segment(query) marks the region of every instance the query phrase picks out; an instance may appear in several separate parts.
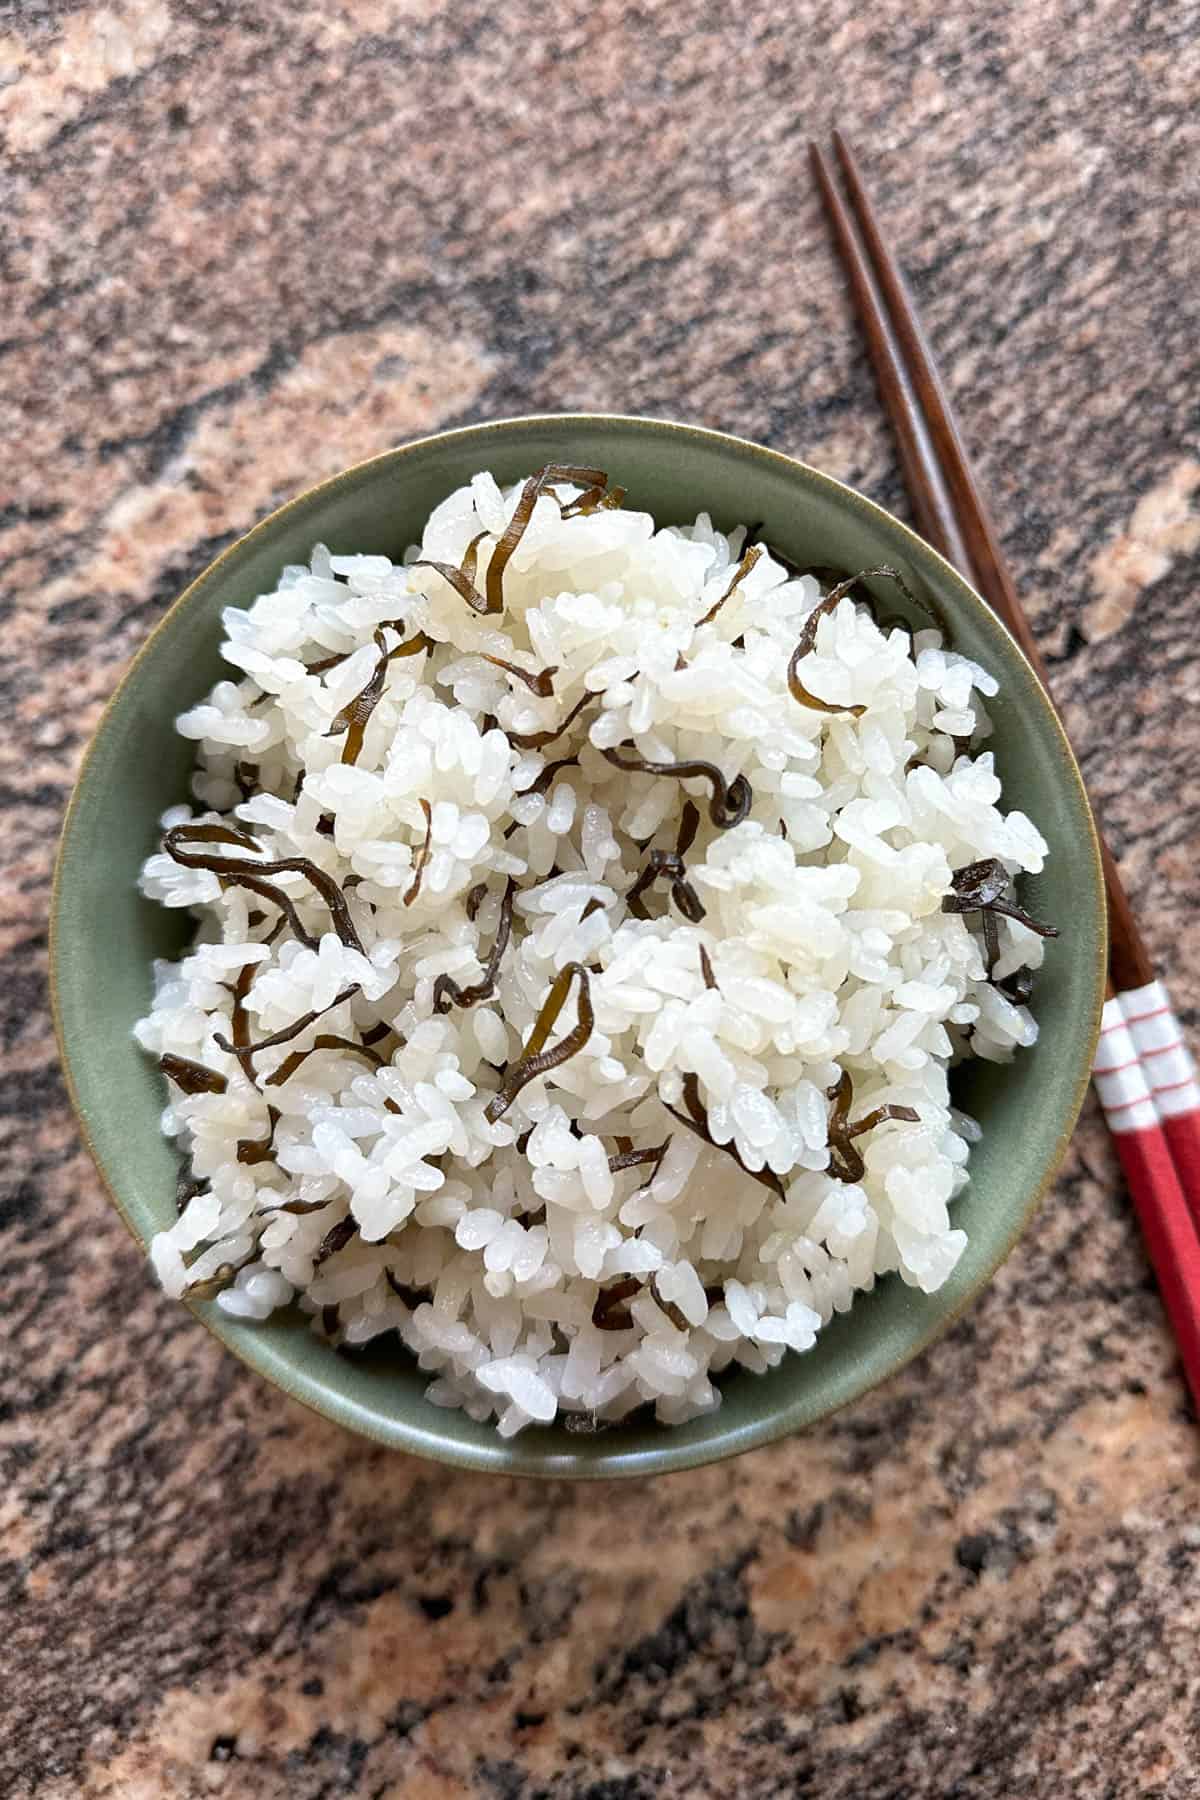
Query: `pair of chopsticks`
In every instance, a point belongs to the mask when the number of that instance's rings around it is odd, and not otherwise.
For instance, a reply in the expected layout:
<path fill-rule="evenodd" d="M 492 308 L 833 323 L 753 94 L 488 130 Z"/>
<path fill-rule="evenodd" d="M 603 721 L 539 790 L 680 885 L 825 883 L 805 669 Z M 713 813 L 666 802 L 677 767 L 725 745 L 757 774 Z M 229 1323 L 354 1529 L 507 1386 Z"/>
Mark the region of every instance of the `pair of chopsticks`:
<path fill-rule="evenodd" d="M 1165 986 L 1157 977 L 1112 856 L 1100 838 L 1109 916 L 1109 982 L 1093 1079 L 1131 1194 L 1196 1409 L 1200 1413 L 1200 1085 Z M 809 145 L 812 165 L 862 324 L 879 388 L 898 442 L 905 480 L 922 534 L 976 587 L 999 616 L 1048 690 L 1046 673 L 906 284 L 886 242 L 852 151 L 840 133 L 834 132 L 834 147 L 850 206 L 846 206 L 819 146 Z"/>

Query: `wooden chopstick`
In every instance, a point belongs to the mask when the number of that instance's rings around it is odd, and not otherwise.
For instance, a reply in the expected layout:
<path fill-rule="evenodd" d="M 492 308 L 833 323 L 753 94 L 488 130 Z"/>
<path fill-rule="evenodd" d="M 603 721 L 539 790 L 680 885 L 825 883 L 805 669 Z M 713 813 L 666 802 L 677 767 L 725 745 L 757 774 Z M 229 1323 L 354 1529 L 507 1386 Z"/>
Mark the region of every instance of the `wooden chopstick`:
<path fill-rule="evenodd" d="M 852 150 L 840 132 L 834 132 L 834 143 L 870 260 L 863 253 L 819 147 L 810 144 L 810 156 L 860 312 L 873 360 L 888 373 L 880 381 L 883 400 L 902 446 L 902 455 L 919 517 L 931 520 L 926 534 L 969 579 L 973 579 L 1025 653 L 1049 694 L 1048 676 L 1034 635 L 1023 611 L 955 419 L 901 271 L 886 242 Z M 1155 983 L 1156 974 L 1110 850 L 1099 834 L 1109 910 L 1110 969 L 1114 991 L 1127 994 Z M 943 498 L 946 494 L 963 554 L 954 553 L 952 532 L 945 527 Z"/>
<path fill-rule="evenodd" d="M 886 315 L 873 271 L 858 250 L 854 229 L 818 146 L 810 144 L 810 158 L 858 310 L 876 377 L 895 430 L 905 481 L 921 533 L 971 581 L 975 574 L 938 459 L 935 446 L 898 344 L 886 325 Z"/>
<path fill-rule="evenodd" d="M 1016 640 L 1049 693 L 1048 676 L 1037 642 L 1019 601 L 988 510 L 901 271 L 884 238 L 852 151 L 840 132 L 834 132 L 834 143 L 863 237 L 888 308 L 878 314 L 889 337 L 888 321 L 895 325 L 894 353 L 907 367 L 945 487 L 949 489 L 967 556 L 964 563 L 948 550 L 942 551 L 980 590 Z M 1139 988 L 1155 980 L 1154 966 L 1144 944 L 1114 860 L 1103 837 L 1099 834 L 1109 910 L 1110 964 L 1114 987 L 1119 992 Z M 826 169 L 822 191 L 833 186 Z M 884 396 L 890 414 L 894 403 Z M 816 161 L 824 162 L 814 147 Z"/>
<path fill-rule="evenodd" d="M 1110 984 L 1093 1078 L 1123 1167 L 1195 1403 L 1200 1408 L 1200 1090 L 1165 988 L 1156 975 L 1111 853 L 1100 837 L 1110 926 Z M 852 206 L 848 212 L 818 145 L 809 145 L 812 167 L 849 280 L 883 400 L 895 432 L 915 513 L 925 535 L 984 595 L 1018 643 L 1049 693 L 1046 672 L 907 286 L 884 235 L 850 145 L 835 131 L 834 145 Z"/>

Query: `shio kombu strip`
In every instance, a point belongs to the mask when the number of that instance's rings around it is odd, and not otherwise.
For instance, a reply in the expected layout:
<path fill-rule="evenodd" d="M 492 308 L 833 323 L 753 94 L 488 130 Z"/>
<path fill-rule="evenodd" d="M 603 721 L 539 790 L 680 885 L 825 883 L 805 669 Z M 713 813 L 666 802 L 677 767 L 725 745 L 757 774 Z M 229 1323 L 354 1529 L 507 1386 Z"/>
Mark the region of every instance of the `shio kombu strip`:
<path fill-rule="evenodd" d="M 577 961 L 563 965 L 554 982 L 518 1059 L 505 1070 L 500 1090 L 489 1103 L 484 1116 L 494 1124 L 529 1082 L 563 1064 L 583 1048 L 592 1034 L 594 1022 L 588 969 Z M 563 1006 L 572 982 L 576 977 L 579 985 L 577 1025 L 555 1047 L 543 1049 Z"/>
<path fill-rule="evenodd" d="M 502 902 L 495 940 L 480 981 L 466 988 L 460 987 L 448 974 L 440 974 L 435 981 L 433 995 L 433 1012 L 441 1014 L 449 1011 L 452 1004 L 467 1009 L 493 997 L 501 961 L 508 944 L 511 932 L 514 897 L 516 891 L 515 882 L 509 877 Z"/>
<path fill-rule="evenodd" d="M 981 913 L 986 965 L 989 980 L 999 954 L 999 939 L 995 915 L 1008 916 L 1043 938 L 1059 937 L 1059 929 L 1041 924 L 1009 897 L 1013 879 L 1000 859 L 984 859 L 967 865 L 954 872 L 951 882 L 951 891 L 942 898 L 941 909 L 944 913 Z M 1008 979 L 1015 982 L 1018 974 L 1028 977 L 1028 992 L 1022 984 L 1017 990 L 1026 1000 L 1032 989 L 1032 972 L 1024 969 Z"/>
<path fill-rule="evenodd" d="M 849 1071 L 843 1071 L 838 1082 L 827 1094 L 834 1105 L 828 1128 L 830 1155 L 829 1173 L 842 1182 L 855 1183 L 861 1180 L 865 1172 L 865 1162 L 852 1141 L 886 1120 L 897 1120 L 918 1124 L 920 1116 L 912 1107 L 891 1103 L 879 1107 L 852 1124 L 848 1119 L 853 1100 L 853 1082 Z"/>
<path fill-rule="evenodd" d="M 288 872 L 300 873 L 310 882 L 329 910 L 333 927 L 343 944 L 363 954 L 363 945 L 354 926 L 344 894 L 334 878 L 304 856 L 251 861 L 211 854 L 191 848 L 195 844 L 222 843 L 259 850 L 258 842 L 245 834 L 213 825 L 180 825 L 165 832 L 163 850 L 182 866 L 202 869 L 217 874 L 222 881 L 245 886 L 295 914 L 289 898 L 270 885 L 269 877 Z M 316 947 L 311 935 L 298 928 L 297 935 L 311 948 Z"/>
<path fill-rule="evenodd" d="M 753 803 L 753 791 L 747 778 L 741 773 L 729 785 L 716 765 L 701 759 L 687 759 L 671 762 L 655 762 L 640 754 L 631 743 L 602 750 L 603 757 L 622 771 L 664 776 L 680 780 L 702 777 L 710 786 L 709 818 L 718 829 L 730 829 L 746 819 Z"/>

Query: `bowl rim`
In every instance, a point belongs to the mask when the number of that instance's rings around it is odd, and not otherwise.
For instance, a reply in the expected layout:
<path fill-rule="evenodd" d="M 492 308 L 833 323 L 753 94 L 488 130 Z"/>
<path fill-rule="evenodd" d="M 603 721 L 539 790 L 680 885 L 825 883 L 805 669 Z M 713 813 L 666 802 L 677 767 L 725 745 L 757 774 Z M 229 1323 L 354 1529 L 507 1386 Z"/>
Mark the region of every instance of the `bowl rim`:
<path fill-rule="evenodd" d="M 401 464 L 434 448 L 487 442 L 518 430 L 567 432 L 601 423 L 654 435 L 681 436 L 715 449 L 732 449 L 824 488 L 832 498 L 906 538 L 919 559 L 933 557 L 963 605 L 1003 632 L 1015 657 L 1026 666 L 1037 704 L 1057 743 L 1063 776 L 1073 788 L 1088 831 L 1078 853 L 1087 855 L 1092 887 L 1104 897 L 1103 872 L 1098 833 L 1080 769 L 1058 713 L 1048 693 L 1006 625 L 952 564 L 905 522 L 856 489 L 796 457 L 730 432 L 656 416 L 577 411 L 515 415 L 423 434 L 355 462 L 292 496 L 236 537 L 181 590 L 128 661 L 96 721 L 77 769 L 56 848 L 49 907 L 48 957 L 50 1002 L 57 1048 L 75 1124 L 102 1186 L 144 1259 L 147 1247 L 102 1161 L 89 1128 L 66 1041 L 59 977 L 59 944 L 64 870 L 71 836 L 97 746 L 124 691 L 179 611 L 190 604 L 198 588 L 294 511 L 328 497 L 380 464 Z M 189 1311 L 222 1346 L 261 1379 L 321 1417 L 381 1445 L 467 1471 L 548 1479 L 606 1480 L 683 1472 L 777 1442 L 827 1419 L 883 1385 L 948 1332 L 979 1297 L 1024 1234 L 1061 1167 L 1089 1087 L 1101 1023 L 1108 952 L 1107 912 L 1102 899 L 1086 1058 L 1077 1074 L 1060 1130 L 1040 1178 L 1007 1233 L 960 1301 L 914 1337 L 883 1369 L 853 1376 L 835 1401 L 807 1417 L 799 1400 L 720 1435 L 720 1411 L 709 1416 L 717 1423 L 717 1436 L 677 1442 L 665 1427 L 661 1444 L 639 1453 L 625 1448 L 611 1461 L 601 1450 L 582 1458 L 570 1451 L 523 1451 L 517 1439 L 478 1445 L 448 1443 L 400 1418 L 383 1426 L 312 1377 L 291 1377 L 264 1356 L 254 1357 L 219 1331 L 209 1309 L 184 1297 Z"/>

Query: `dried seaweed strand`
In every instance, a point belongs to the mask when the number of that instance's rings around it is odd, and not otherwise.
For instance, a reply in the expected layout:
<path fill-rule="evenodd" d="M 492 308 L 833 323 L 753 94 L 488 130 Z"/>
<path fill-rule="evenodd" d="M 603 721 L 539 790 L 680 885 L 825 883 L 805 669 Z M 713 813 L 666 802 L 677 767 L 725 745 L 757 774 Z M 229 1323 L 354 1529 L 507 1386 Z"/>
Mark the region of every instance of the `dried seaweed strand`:
<path fill-rule="evenodd" d="M 206 1179 L 198 1179 L 187 1165 L 179 1169 L 176 1182 L 175 1201 L 177 1215 L 182 1216 L 191 1199 L 210 1190 L 210 1182 Z"/>
<path fill-rule="evenodd" d="M 269 1105 L 267 1109 L 268 1123 L 268 1132 L 265 1139 L 257 1140 L 240 1140 L 237 1145 L 236 1160 L 243 1165 L 254 1165 L 272 1159 L 276 1126 L 281 1115 L 278 1109 Z"/>
<path fill-rule="evenodd" d="M 164 834 L 163 844 L 168 853 L 185 866 L 206 867 L 204 863 L 178 856 L 171 847 L 171 842 L 229 844 L 242 849 L 261 851 L 262 847 L 258 839 L 246 832 L 225 824 L 209 823 L 195 823 L 173 827 Z"/>
<path fill-rule="evenodd" d="M 684 918 L 690 923 L 697 924 L 703 920 L 706 914 L 706 910 L 690 882 L 685 878 L 680 877 L 671 882 L 671 896 Z"/>
<path fill-rule="evenodd" d="M 554 464 L 548 464 L 526 480 L 513 514 L 492 553 L 485 580 L 487 613 L 496 613 L 503 610 L 503 575 L 509 561 L 519 545 L 531 519 L 537 500 L 546 489 L 556 483 L 562 482 L 585 488 L 608 485 L 605 471 Z"/>
<path fill-rule="evenodd" d="M 413 655 L 422 650 L 433 650 L 434 642 L 419 630 L 411 639 L 402 642 L 386 653 L 387 660 Z M 324 674 L 348 660 L 360 646 L 355 646 L 344 651 L 333 654 L 305 666 L 306 673 L 314 675 Z M 406 623 L 403 619 L 383 621 L 378 627 L 376 635 L 390 629 L 402 634 Z"/>
<path fill-rule="evenodd" d="M 848 1126 L 846 1132 L 847 1138 L 853 1139 L 874 1129 L 881 1123 L 892 1120 L 914 1123 L 920 1123 L 920 1114 L 912 1107 L 895 1103 L 887 1103 L 873 1110 Z"/>
<path fill-rule="evenodd" d="M 944 639 L 949 642 L 949 629 L 941 614 L 914 594 L 901 574 L 893 567 L 881 565 L 835 581 L 806 619 L 796 648 L 789 662 L 787 676 L 789 690 L 796 701 L 810 709 L 829 714 L 847 714 L 859 718 L 866 710 L 865 706 L 825 702 L 811 693 L 799 679 L 798 664 L 814 649 L 820 620 L 834 611 L 837 606 L 859 583 L 871 578 L 885 578 L 894 582 L 909 603 L 930 616 L 942 632 Z M 876 607 L 867 592 L 861 602 L 876 618 Z M 838 575 L 836 570 L 813 569 L 810 573 L 819 578 L 827 574 Z M 911 627 L 901 618 L 898 623 L 911 633 Z"/>
<path fill-rule="evenodd" d="M 385 1059 L 370 1047 L 361 1041 L 334 1034 L 319 1034 L 309 1048 L 292 1052 L 264 1082 L 265 1087 L 282 1086 L 312 1054 L 321 1050 L 337 1050 L 358 1055 L 373 1068 L 385 1067 Z"/>
<path fill-rule="evenodd" d="M 427 862 L 430 856 L 432 839 L 432 811 L 429 801 L 422 797 L 419 802 L 425 817 L 426 825 L 424 840 L 415 862 L 413 878 L 402 898 L 404 906 L 412 905 L 418 897 Z"/>
<path fill-rule="evenodd" d="M 845 1137 L 835 1138 L 831 1125 L 829 1142 L 830 1156 L 828 1171 L 832 1177 L 845 1183 L 856 1183 L 862 1180 L 865 1172 L 865 1163 L 863 1157 Z"/>
<path fill-rule="evenodd" d="M 484 615 L 500 609 L 491 607 L 483 596 L 479 594 L 472 579 L 464 573 L 463 569 L 437 560 L 423 558 L 411 565 L 412 569 L 429 568 L 442 576 L 462 599 L 478 614 Z"/>
<path fill-rule="evenodd" d="M 231 1039 L 242 1070 L 253 1078 L 252 1063 L 248 1072 L 246 1062 L 241 1060 L 251 1043 L 250 1022 L 245 1002 L 256 973 L 256 965 L 244 964 L 232 989 L 233 1003 L 231 1022 Z M 276 1109 L 268 1107 L 268 1133 L 265 1140 L 238 1140 L 236 1155 L 238 1162 L 253 1165 L 270 1158 L 273 1151 L 275 1130 L 279 1115 Z"/>
<path fill-rule="evenodd" d="M 281 912 L 280 916 L 270 930 L 259 942 L 264 946 L 271 946 L 279 936 L 285 927 L 286 923 L 286 916 Z"/>
<path fill-rule="evenodd" d="M 482 660 L 502 670 L 520 681 L 537 697 L 551 697 L 553 693 L 553 677 L 558 671 L 558 664 L 539 671 L 528 671 L 511 662 L 490 653 L 478 652 Z"/>
<path fill-rule="evenodd" d="M 389 663 L 394 660 L 406 658 L 424 651 L 431 651 L 436 647 L 434 641 L 421 631 L 417 631 L 412 638 L 402 641 L 386 652 L 386 659 Z M 390 628 L 400 631 L 401 627 L 397 622 L 387 622 L 379 628 L 380 632 Z"/>
<path fill-rule="evenodd" d="M 567 767 L 578 766 L 578 756 L 573 754 L 546 765 L 528 789 L 523 791 L 527 794 L 545 795 L 556 776 Z"/>
<path fill-rule="evenodd" d="M 685 759 L 674 762 L 654 762 L 643 756 L 629 743 L 602 750 L 603 756 L 614 766 L 625 771 L 667 776 L 681 780 L 700 777 L 710 785 L 711 793 L 708 810 L 711 821 L 719 829 L 730 829 L 745 820 L 753 803 L 753 791 L 745 774 L 739 774 L 729 785 L 716 765 L 700 759 Z"/>
<path fill-rule="evenodd" d="M 237 1057 L 240 1065 L 250 1080 L 254 1080 L 253 1059 L 263 1050 L 279 1046 L 292 1040 L 325 1013 L 348 1000 L 360 991 L 357 984 L 351 984 L 339 993 L 326 1007 L 312 1011 L 266 1038 L 239 1047 L 219 1033 L 213 1035 L 220 1048 Z"/>
<path fill-rule="evenodd" d="M 235 982 L 230 990 L 234 999 L 231 1017 L 231 1033 L 236 1052 L 242 1052 L 250 1043 L 250 1022 L 245 1002 L 255 977 L 257 964 L 247 963 L 242 966 Z"/>
<path fill-rule="evenodd" d="M 227 1090 L 228 1080 L 226 1076 L 199 1063 L 171 1053 L 165 1053 L 159 1057 L 159 1068 L 184 1094 L 189 1096 L 201 1093 L 222 1093 Z"/>
<path fill-rule="evenodd" d="M 710 1147 L 730 1156 L 743 1172 L 781 1198 L 785 1197 L 781 1178 L 770 1169 L 754 1170 L 747 1167 L 733 1141 L 720 1145 L 712 1138 L 707 1112 L 700 1099 L 698 1078 L 693 1071 L 683 1077 L 683 1098 L 687 1113 L 682 1113 L 664 1102 L 668 1111 Z"/>
<path fill-rule="evenodd" d="M 911 1107 L 892 1103 L 881 1106 L 852 1124 L 848 1118 L 853 1102 L 853 1081 L 849 1071 L 843 1071 L 837 1083 L 827 1091 L 827 1096 L 833 1103 L 828 1129 L 830 1156 L 829 1172 L 834 1178 L 847 1183 L 859 1183 L 865 1172 L 865 1161 L 852 1141 L 889 1119 L 918 1124 L 921 1116 Z"/>
<path fill-rule="evenodd" d="M 699 960 L 702 975 L 706 989 L 716 990 L 717 984 L 710 957 L 706 947 L 702 943 L 699 947 Z"/>
<path fill-rule="evenodd" d="M 294 1200 L 258 1208 L 258 1217 L 285 1213 L 300 1217 L 309 1215 L 323 1208 L 329 1203 L 323 1199 L 309 1202 Z"/>
<path fill-rule="evenodd" d="M 465 903 L 465 909 L 468 920 L 473 923 L 487 893 L 487 881 L 480 881 L 471 888 L 467 895 Z"/>
<path fill-rule="evenodd" d="M 865 1171 L 865 1164 L 861 1156 L 853 1147 L 849 1140 L 847 1129 L 850 1108 L 853 1101 L 853 1083 L 849 1071 L 843 1071 L 834 1087 L 827 1091 L 827 1097 L 834 1103 L 828 1126 L 828 1139 L 830 1151 L 830 1173 L 844 1182 L 858 1182 Z"/>
<path fill-rule="evenodd" d="M 305 673 L 312 675 L 321 675 L 345 662 L 354 652 L 353 648 L 345 651 L 330 654 L 309 664 L 305 664 Z"/>
<path fill-rule="evenodd" d="M 650 851 L 648 860 L 626 897 L 626 903 L 631 914 L 638 919 L 646 919 L 650 916 L 640 898 L 658 876 L 665 876 L 670 882 L 670 893 L 683 916 L 690 923 L 697 924 L 703 920 L 706 910 L 687 878 L 684 862 L 678 853 L 655 848 Z"/>
<path fill-rule="evenodd" d="M 1017 1005 L 1028 1005 L 1032 997 L 1034 986 L 1034 971 L 1027 966 L 1022 966 L 1007 977 L 993 984 Z"/>
<path fill-rule="evenodd" d="M 640 1293 L 650 1291 L 650 1282 L 644 1277 L 627 1277 L 600 1291 L 593 1309 L 592 1323 L 598 1329 L 611 1331 L 629 1329 L 632 1325 L 630 1302 Z M 684 1331 L 690 1329 L 690 1321 L 674 1302 L 664 1300 L 659 1294 L 653 1294 L 654 1302 L 679 1330 Z"/>
<path fill-rule="evenodd" d="M 441 574 L 474 611 L 483 615 L 491 610 L 486 599 L 478 591 L 475 582 L 479 546 L 489 534 L 485 528 L 479 532 L 469 541 L 463 554 L 461 564 L 456 567 L 441 562 L 424 559 L 409 566 L 413 568 L 428 567 Z"/>
<path fill-rule="evenodd" d="M 490 1101 L 485 1113 L 488 1122 L 495 1123 L 529 1082 L 563 1064 L 585 1046 L 593 1031 L 594 1017 L 590 994 L 590 980 L 587 968 L 578 962 L 569 962 L 559 971 L 518 1059 L 506 1069 L 499 1092 Z M 579 984 L 577 1025 L 552 1049 L 543 1048 L 564 1004 L 574 977 Z"/>
<path fill-rule="evenodd" d="M 626 497 L 627 490 L 618 486 L 609 487 L 605 481 L 595 483 L 573 501 L 564 504 L 560 501 L 560 513 L 563 521 L 581 515 L 587 516 L 601 510 L 615 510 L 620 508 Z"/>
<path fill-rule="evenodd" d="M 981 910 L 980 914 L 984 947 L 985 966 L 987 978 L 990 982 L 1000 955 L 1000 944 L 998 923 L 994 911 L 990 908 Z"/>
<path fill-rule="evenodd" d="M 849 591 L 864 578 L 879 576 L 892 580 L 910 605 L 925 614 L 941 635 L 946 648 L 953 648 L 953 633 L 948 619 L 936 603 L 920 599 L 896 569 L 883 566 L 854 575 L 833 567 L 817 566 L 807 571 L 822 583 L 827 582 Z M 871 592 L 865 588 L 853 598 L 867 608 L 881 631 L 898 627 L 912 636 L 914 627 L 899 613 L 883 614 Z"/>
<path fill-rule="evenodd" d="M 832 613 L 860 577 L 854 576 L 835 586 L 820 600 L 806 619 L 798 642 L 788 664 L 787 680 L 790 693 L 798 703 L 810 709 L 829 714 L 849 714 L 854 717 L 861 717 L 866 710 L 865 706 L 826 702 L 811 693 L 800 681 L 798 671 L 799 662 L 812 652 L 815 646 L 818 626 L 822 618 Z M 886 573 L 891 571 L 875 570 L 871 574 Z"/>
<path fill-rule="evenodd" d="M 986 972 L 989 980 L 999 955 L 999 934 L 995 915 L 999 914 L 1013 919 L 1043 938 L 1059 937 L 1059 929 L 1041 924 L 1008 897 L 1013 880 L 1002 861 L 992 858 L 965 865 L 951 875 L 951 892 L 943 897 L 940 909 L 945 913 L 980 912 L 984 939 Z"/>
<path fill-rule="evenodd" d="M 288 857 L 254 863 L 187 852 L 186 846 L 198 842 L 230 842 L 245 847 L 261 848 L 256 841 L 228 831 L 220 839 L 212 835 L 223 828 L 212 826 L 181 825 L 168 830 L 163 839 L 163 848 L 177 862 L 186 867 L 204 869 L 217 874 L 224 881 L 245 886 L 280 905 L 288 898 L 277 891 L 264 893 L 264 878 L 288 872 L 301 873 L 316 890 L 329 910 L 335 931 L 346 946 L 364 954 L 362 943 L 354 926 L 344 894 L 333 877 L 304 857 Z M 311 935 L 301 933 L 307 939 L 311 948 Z"/>
<path fill-rule="evenodd" d="M 639 1278 L 631 1276 L 617 1281 L 610 1286 L 601 1289 L 593 1308 L 592 1323 L 596 1328 L 607 1331 L 628 1329 L 631 1323 L 628 1304 L 641 1290 L 645 1284 Z"/>
<path fill-rule="evenodd" d="M 668 863 L 678 864 L 678 859 L 661 850 L 651 852 L 650 858 L 641 870 L 634 883 L 625 896 L 626 905 L 631 915 L 640 920 L 648 920 L 649 914 L 642 900 L 642 896 Z"/>
<path fill-rule="evenodd" d="M 1041 924 L 1007 896 L 1013 878 L 999 859 L 987 859 L 963 867 L 953 873 L 951 884 L 952 892 L 942 898 L 942 911 L 950 913 L 989 910 L 1013 919 L 1043 938 L 1053 938 L 1059 935 L 1058 929 Z"/>
<path fill-rule="evenodd" d="M 649 859 L 626 897 L 626 904 L 635 917 L 645 920 L 649 915 L 640 897 L 658 876 L 665 875 L 671 881 L 671 895 L 686 921 L 696 924 L 703 920 L 706 910 L 688 879 L 684 858 L 694 842 L 700 819 L 699 810 L 690 798 L 685 801 L 681 814 L 674 853 L 655 849 L 650 851 Z"/>
<path fill-rule="evenodd" d="M 346 1247 L 358 1232 L 358 1225 L 352 1217 L 347 1216 L 336 1222 L 324 1236 L 313 1258 L 314 1271 L 330 1258 Z"/>
<path fill-rule="evenodd" d="M 580 515 L 587 515 L 595 511 L 608 490 L 605 483 L 596 483 L 589 487 L 572 502 L 559 502 L 561 519 L 565 521 Z"/>
<path fill-rule="evenodd" d="M 318 949 L 319 941 L 304 925 L 290 896 L 270 882 L 245 874 L 235 877 L 228 877 L 222 872 L 218 878 L 223 889 L 230 886 L 242 887 L 269 901 L 279 909 L 281 915 L 274 930 L 261 942 L 271 944 L 283 926 L 289 926 L 297 939 L 309 949 Z"/>
<path fill-rule="evenodd" d="M 366 726 L 384 692 L 387 669 L 392 660 L 410 656 L 433 648 L 432 641 L 422 632 L 417 632 L 412 639 L 400 642 L 389 651 L 384 634 L 386 627 L 380 625 L 372 635 L 379 655 L 375 668 L 363 689 L 347 703 L 334 718 L 326 735 L 335 736 L 344 731 L 348 734 L 340 759 L 343 764 L 355 765 L 362 748 Z"/>
<path fill-rule="evenodd" d="M 377 663 L 366 685 L 335 716 L 326 734 L 331 737 L 346 731 L 346 739 L 340 760 L 344 764 L 355 765 L 362 748 L 366 726 L 384 691 L 388 661 L 386 642 L 381 631 L 374 632 L 374 641 L 379 652 Z"/>
<path fill-rule="evenodd" d="M 489 534 L 486 527 L 473 536 L 466 546 L 460 566 L 461 573 L 473 584 L 475 580 L 479 547 L 482 542 Z"/>
<path fill-rule="evenodd" d="M 253 1248 L 236 1263 L 224 1263 L 208 1278 L 187 1289 L 184 1296 L 187 1302 L 212 1299 L 231 1284 L 240 1270 L 255 1260 L 259 1254 L 257 1243 Z"/>
<path fill-rule="evenodd" d="M 598 700 L 598 695 L 589 692 L 584 694 L 558 726 L 549 729 L 526 734 L 509 733 L 510 743 L 516 748 L 523 750 L 543 748 L 567 731 L 585 707 Z"/>
<path fill-rule="evenodd" d="M 433 994 L 433 1013 L 446 1013 L 452 1005 L 469 1008 L 491 998 L 495 991 L 501 960 L 507 947 L 511 932 L 514 896 L 516 891 L 515 881 L 509 876 L 502 901 L 495 940 L 480 981 L 466 988 L 461 987 L 447 974 L 441 974 L 435 980 Z"/>
<path fill-rule="evenodd" d="M 248 801 L 256 791 L 256 785 L 260 772 L 260 765 L 239 759 L 235 764 L 233 775 L 234 781 L 240 792 L 243 802 Z"/>
<path fill-rule="evenodd" d="M 669 1136 L 660 1146 L 639 1149 L 629 1148 L 619 1149 L 618 1153 L 608 1159 L 608 1165 L 611 1172 L 615 1174 L 631 1167 L 654 1164 L 657 1168 L 665 1155 L 671 1141 Z"/>
<path fill-rule="evenodd" d="M 740 584 L 756 565 L 763 553 L 761 546 L 753 545 L 747 548 L 725 591 L 696 624 L 702 626 L 711 623 L 733 595 Z"/>

